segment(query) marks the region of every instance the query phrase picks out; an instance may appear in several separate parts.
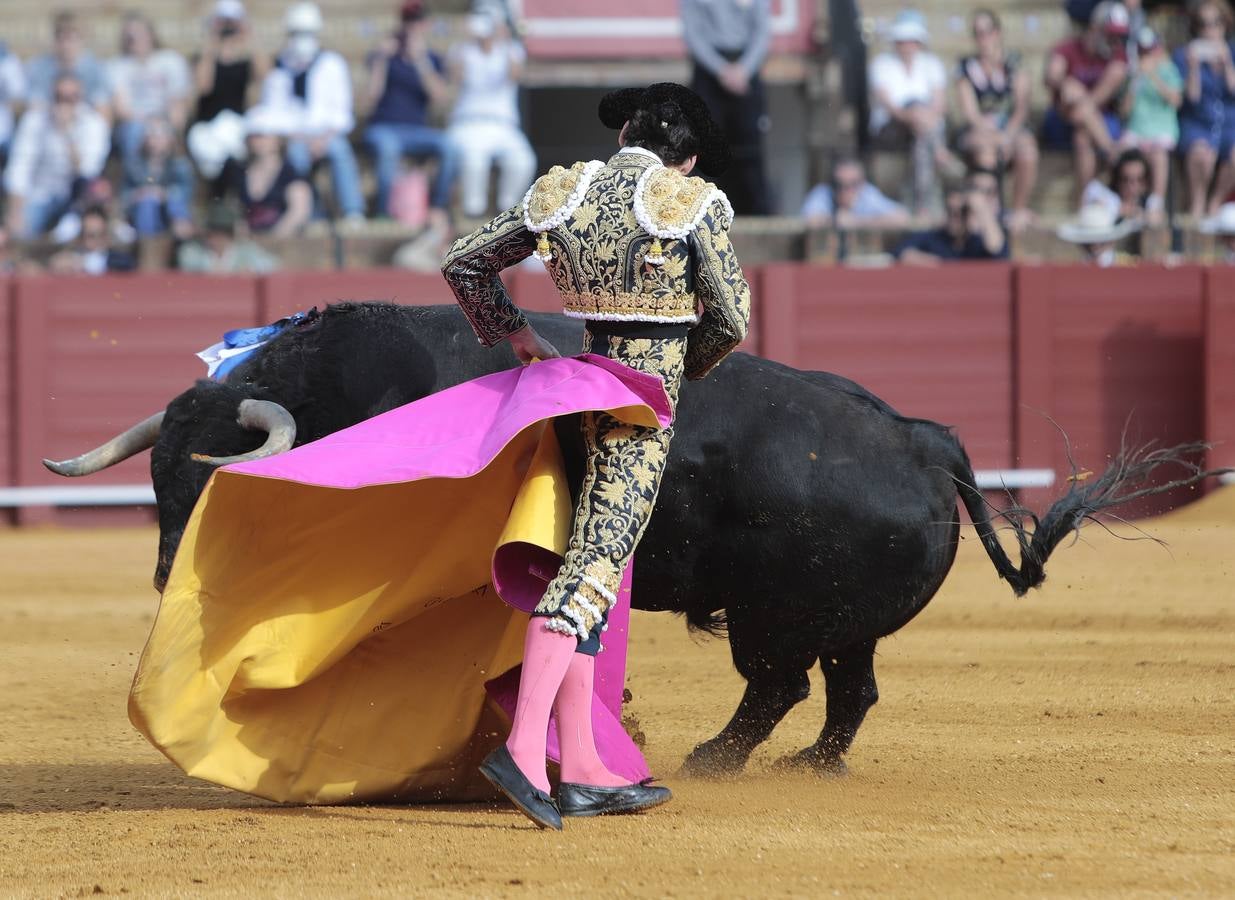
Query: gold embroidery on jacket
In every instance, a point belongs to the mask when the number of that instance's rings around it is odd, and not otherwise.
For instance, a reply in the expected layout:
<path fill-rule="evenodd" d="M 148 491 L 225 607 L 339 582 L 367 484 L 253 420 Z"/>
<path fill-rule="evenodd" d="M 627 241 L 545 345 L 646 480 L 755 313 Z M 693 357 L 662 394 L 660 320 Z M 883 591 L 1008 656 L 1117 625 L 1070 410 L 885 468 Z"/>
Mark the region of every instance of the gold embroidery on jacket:
<path fill-rule="evenodd" d="M 522 312 L 513 304 L 499 276 L 501 270 L 531 256 L 535 246 L 534 236 L 523 223 L 521 206 L 504 212 L 476 231 L 455 241 L 448 252 L 443 264 L 442 272 L 480 342 L 487 347 L 492 347 L 510 334 L 529 324 Z"/>
<path fill-rule="evenodd" d="M 557 619 L 557 630 L 572 631 L 583 641 L 604 617 L 618 591 L 622 575 L 651 516 L 667 459 L 672 430 L 630 425 L 604 413 L 586 413 L 581 417 L 586 458 L 584 479 L 576 508 L 571 539 L 560 571 L 547 588 L 535 612 Z M 685 341 L 677 339 L 594 338 L 589 331 L 585 337 L 585 351 L 599 352 L 633 369 L 661 377 L 672 405 L 676 406 L 684 363 Z"/>

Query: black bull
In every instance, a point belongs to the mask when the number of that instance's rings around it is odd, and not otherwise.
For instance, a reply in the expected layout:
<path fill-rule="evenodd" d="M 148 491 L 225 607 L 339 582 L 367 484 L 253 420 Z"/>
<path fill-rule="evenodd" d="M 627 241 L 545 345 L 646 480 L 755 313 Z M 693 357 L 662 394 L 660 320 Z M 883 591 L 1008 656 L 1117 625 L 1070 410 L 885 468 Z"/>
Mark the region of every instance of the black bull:
<path fill-rule="evenodd" d="M 934 422 L 902 416 L 861 386 L 833 374 L 801 371 L 738 352 L 704 380 L 683 385 L 676 434 L 655 515 L 638 550 L 633 596 L 636 609 L 683 613 L 691 626 L 717 632 L 727 627 L 734 664 L 748 685 L 733 718 L 716 737 L 696 747 L 686 761 L 690 771 L 737 771 L 791 708 L 809 694 L 808 670 L 818 661 L 825 677 L 826 717 L 820 737 L 792 760 L 822 771 L 838 771 L 866 712 L 878 700 L 872 657 L 878 639 L 897 631 L 923 609 L 944 581 L 954 559 L 959 535 L 957 501 L 963 502 L 998 573 L 1018 595 L 1042 583 L 1044 562 L 1059 541 L 1104 507 L 1171 486 L 1143 486 L 1149 471 L 1166 462 L 1186 467 L 1179 484 L 1195 482 L 1206 474 L 1184 460 L 1197 446 L 1122 456 L 1102 477 L 1073 485 L 1040 522 L 1024 509 L 1005 513 L 1020 547 L 1021 566 L 1012 564 L 997 540 L 966 454 L 950 430 Z M 65 474 L 85 474 L 153 443 L 152 468 L 161 532 L 155 586 L 162 586 L 192 508 L 214 467 L 192 454 L 232 455 L 253 450 L 267 436 L 236 421 L 242 399 L 274 400 L 295 418 L 294 443 L 305 443 L 448 386 L 514 365 L 510 349 L 483 350 L 455 307 L 410 307 L 376 304 L 336 304 L 308 323 L 280 336 L 230 375 L 226 385 L 202 380 L 127 438 L 128 445 L 98 451 L 84 471 L 75 461 L 52 465 Z M 532 316 L 536 327 L 566 354 L 581 346 L 581 325 L 560 316 Z"/>

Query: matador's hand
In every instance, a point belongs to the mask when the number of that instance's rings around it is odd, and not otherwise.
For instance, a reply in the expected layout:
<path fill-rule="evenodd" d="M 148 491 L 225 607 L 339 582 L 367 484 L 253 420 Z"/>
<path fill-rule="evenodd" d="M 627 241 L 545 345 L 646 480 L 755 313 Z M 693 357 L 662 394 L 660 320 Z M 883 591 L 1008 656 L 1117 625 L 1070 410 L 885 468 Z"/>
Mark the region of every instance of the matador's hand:
<path fill-rule="evenodd" d="M 561 354 L 552 345 L 540 335 L 529 325 L 510 334 L 508 339 L 517 357 L 522 364 L 526 365 L 537 359 L 559 358 Z"/>

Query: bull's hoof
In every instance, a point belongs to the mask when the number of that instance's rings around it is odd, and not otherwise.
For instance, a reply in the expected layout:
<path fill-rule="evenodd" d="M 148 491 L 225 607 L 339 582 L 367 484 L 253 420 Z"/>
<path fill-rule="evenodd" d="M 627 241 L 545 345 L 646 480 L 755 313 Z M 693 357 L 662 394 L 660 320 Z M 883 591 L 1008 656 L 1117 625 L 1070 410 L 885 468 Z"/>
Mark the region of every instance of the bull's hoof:
<path fill-rule="evenodd" d="M 734 776 L 741 773 L 747 761 L 749 755 L 723 741 L 713 739 L 697 746 L 685 759 L 680 774 L 687 777 L 714 778 Z"/>
<path fill-rule="evenodd" d="M 835 778 L 845 777 L 848 773 L 847 766 L 842 757 L 832 754 L 822 753 L 814 747 L 809 747 L 799 752 L 785 757 L 777 761 L 776 768 L 783 770 L 809 771 L 821 776 Z"/>

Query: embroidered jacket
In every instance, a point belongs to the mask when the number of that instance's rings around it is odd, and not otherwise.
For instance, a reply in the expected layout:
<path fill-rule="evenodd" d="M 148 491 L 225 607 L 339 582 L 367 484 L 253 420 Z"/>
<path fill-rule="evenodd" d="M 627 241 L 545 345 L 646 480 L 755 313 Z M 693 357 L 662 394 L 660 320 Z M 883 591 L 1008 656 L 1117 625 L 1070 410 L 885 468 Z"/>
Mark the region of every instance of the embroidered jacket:
<path fill-rule="evenodd" d="M 499 276 L 500 271 L 535 254 L 544 261 L 561 296 L 566 316 L 595 320 L 690 323 L 685 375 L 693 380 L 704 376 L 746 336 L 750 310 L 749 288 L 729 242 L 728 229 L 734 215 L 724 194 L 706 181 L 664 167 L 651 152 L 628 147 L 607 161 L 580 162 L 567 169 L 556 166 L 534 183 L 521 205 L 504 212 L 474 233 L 456 241 L 448 253 L 442 271 L 482 345 L 492 346 L 528 323 L 520 310 L 512 303 Z"/>

